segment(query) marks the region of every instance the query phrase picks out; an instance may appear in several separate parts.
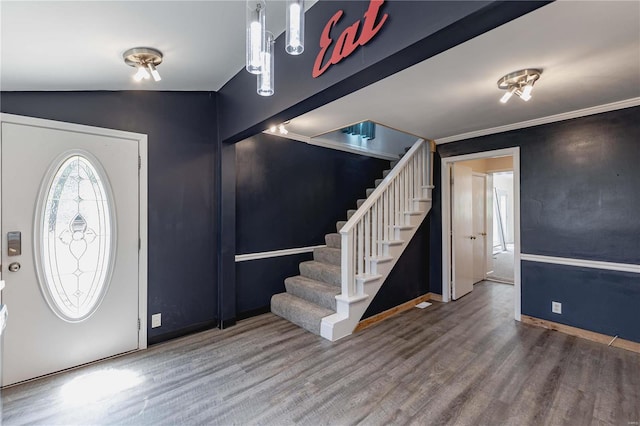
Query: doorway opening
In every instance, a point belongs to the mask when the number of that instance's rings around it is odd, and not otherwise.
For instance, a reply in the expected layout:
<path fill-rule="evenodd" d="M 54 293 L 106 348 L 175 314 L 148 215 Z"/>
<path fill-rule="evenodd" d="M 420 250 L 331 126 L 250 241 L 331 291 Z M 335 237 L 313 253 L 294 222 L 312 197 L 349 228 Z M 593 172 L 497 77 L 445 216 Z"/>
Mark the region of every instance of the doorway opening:
<path fill-rule="evenodd" d="M 488 171 L 488 175 L 493 187 L 487 195 L 487 203 L 491 203 L 493 207 L 493 218 L 492 223 L 487 225 L 491 227 L 493 236 L 492 241 L 488 241 L 491 245 L 491 262 L 490 267 L 487 271 L 486 278 L 493 281 L 509 284 L 514 284 L 514 229 L 513 176 L 513 171 L 511 166 L 511 170 Z"/>
<path fill-rule="evenodd" d="M 454 300 L 473 290 L 473 284 L 487 279 L 514 285 L 514 318 L 519 321 L 521 310 L 520 273 L 520 224 L 519 197 L 520 193 L 519 148 L 511 148 L 443 158 L 441 176 L 443 200 L 442 207 L 443 301 Z"/>

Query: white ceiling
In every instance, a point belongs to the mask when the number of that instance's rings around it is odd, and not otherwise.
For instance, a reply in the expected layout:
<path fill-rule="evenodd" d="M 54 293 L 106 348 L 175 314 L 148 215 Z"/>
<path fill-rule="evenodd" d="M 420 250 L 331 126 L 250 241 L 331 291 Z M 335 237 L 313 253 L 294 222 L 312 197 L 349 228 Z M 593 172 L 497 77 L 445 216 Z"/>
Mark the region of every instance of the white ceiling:
<path fill-rule="evenodd" d="M 245 1 L 1 1 L 0 3 L 1 25 L 1 88 L 8 91 L 31 90 L 43 91 L 64 90 L 145 90 L 216 91 L 245 66 Z M 124 64 L 122 55 L 127 49 L 138 46 L 153 47 L 163 52 L 165 59 L 158 69 L 162 77 L 161 82 L 145 81 L 138 83 L 132 80 L 133 69 Z M 278 35 L 285 29 L 285 1 L 267 0 L 267 29 Z"/>
<path fill-rule="evenodd" d="M 634 1 L 558 1 L 545 6 L 454 48 L 293 120 L 288 128 L 291 132 L 303 135 L 314 135 L 364 120 L 372 120 L 406 132 L 436 140 L 475 131 L 507 125 L 633 98 L 640 97 L 640 2 Z M 533 91 L 533 98 L 527 103 L 514 96 L 506 105 L 498 102 L 503 92 L 497 88 L 497 80 L 505 74 L 523 68 L 542 68 L 543 72 Z"/>
<path fill-rule="evenodd" d="M 548 5 L 417 65 L 316 110 L 292 120 L 288 127 L 292 133 L 311 136 L 367 119 L 418 135 L 435 139 L 534 119 L 640 96 L 640 1 L 560 1 Z M 1 0 L 0 5 L 1 24 L 0 89 L 5 90 L 184 90 L 216 91 L 244 66 L 244 1 L 46 1 L 42 2 Z M 514 97 L 506 106 L 497 102 L 501 95 L 495 84 L 501 75 L 526 67 L 543 68 L 543 73 L 533 92 L 533 99 L 526 103 Z M 136 46 L 156 47 L 165 53 L 165 60 L 159 68 L 163 81 L 135 83 L 131 78 L 133 70 L 123 64 L 122 52 Z M 277 35 L 284 29 L 284 1 L 268 0 L 267 27 Z"/>

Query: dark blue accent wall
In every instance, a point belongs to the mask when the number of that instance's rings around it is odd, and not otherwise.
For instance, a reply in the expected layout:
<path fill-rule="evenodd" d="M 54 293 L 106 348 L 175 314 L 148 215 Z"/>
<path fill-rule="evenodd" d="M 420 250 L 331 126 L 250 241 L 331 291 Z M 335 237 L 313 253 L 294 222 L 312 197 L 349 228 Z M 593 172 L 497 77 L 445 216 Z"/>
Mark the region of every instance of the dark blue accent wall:
<path fill-rule="evenodd" d="M 429 275 L 430 268 L 429 259 L 430 237 L 430 218 L 428 215 L 420 226 L 400 257 L 382 286 L 363 315 L 363 319 L 367 318 L 402 304 L 425 294 L 429 292 Z"/>
<path fill-rule="evenodd" d="M 236 254 L 244 254 L 325 244 L 324 236 L 329 233 L 336 233 L 336 221 L 346 220 L 347 209 L 356 209 L 356 199 L 365 198 L 365 190 L 374 186 L 374 180 L 382 177 L 382 171 L 389 168 L 389 161 L 320 147 L 268 134 L 262 133 L 236 144 Z M 302 261 L 312 259 L 311 254 L 240 262 L 236 263 L 236 288 L 237 314 L 241 317 L 246 312 L 269 306 L 271 295 L 284 291 L 284 278 L 300 274 L 297 265 Z"/>
<path fill-rule="evenodd" d="M 435 151 L 433 159 L 433 184 L 435 188 L 432 192 L 432 206 L 431 211 L 427 219 L 429 222 L 429 233 L 430 237 L 429 252 L 429 291 L 438 294 L 442 294 L 442 258 L 441 254 L 442 248 L 442 237 L 441 233 L 442 225 L 442 216 L 441 218 L 442 204 L 441 177 L 441 157 L 439 153 Z"/>
<path fill-rule="evenodd" d="M 640 264 L 640 148 L 640 106 L 555 123 L 517 130 L 438 146 L 438 153 L 443 157 L 520 146 L 521 253 L 620 263 Z M 522 262 L 522 313 L 611 335 L 623 335 L 632 340 L 640 341 L 640 324 L 637 314 L 640 303 L 640 275 Z M 555 297 L 563 297 L 563 316 L 551 315 L 551 301 Z M 431 264 L 441 263 L 441 251 L 432 251 Z M 437 184 L 436 194 L 443 190 Z M 434 215 L 441 214 L 438 208 Z"/>
<path fill-rule="evenodd" d="M 236 144 L 236 253 L 241 254 L 324 244 L 324 234 L 336 232 L 336 220 L 346 220 L 347 209 L 356 209 L 356 199 L 365 197 L 365 189 L 373 187 L 375 179 L 382 178 L 382 171 L 389 168 L 389 161 L 325 148 L 263 133 Z"/>
<path fill-rule="evenodd" d="M 217 322 L 216 254 L 217 216 L 215 206 L 215 181 L 214 170 L 217 140 L 216 94 L 206 92 L 1 92 L 1 112 L 148 134 L 148 272 L 148 324 L 151 314 L 162 312 L 162 328 L 148 329 L 148 338 L 151 343 L 195 329 L 209 327 Z"/>
<path fill-rule="evenodd" d="M 317 78 L 312 77 L 313 64 L 320 49 L 319 40 L 327 21 L 340 9 L 345 12 L 331 32 L 331 39 L 337 39 L 343 30 L 362 18 L 369 5 L 369 1 L 324 1 L 320 0 L 305 14 L 305 52 L 299 56 L 287 55 L 284 51 L 284 35 L 277 39 L 275 49 L 275 95 L 266 98 L 256 95 L 255 76 L 242 70 L 220 89 L 221 139 L 228 142 L 237 142 L 268 128 L 270 124 L 282 122 L 314 109 L 422 61 L 549 3 L 542 1 L 385 1 L 380 14 L 387 13 L 389 18 L 376 37 Z"/>
<path fill-rule="evenodd" d="M 237 320 L 270 311 L 270 301 L 272 296 L 285 291 L 284 280 L 288 277 L 299 275 L 299 263 L 313 259 L 312 252 L 303 254 L 263 259 L 240 262 L 236 263 L 236 291 L 237 299 L 236 304 Z"/>
<path fill-rule="evenodd" d="M 523 261 L 521 290 L 522 294 L 522 312 L 531 316 L 569 325 L 629 340 L 640 342 L 640 279 L 638 274 L 623 272 Z M 551 312 L 552 301 L 562 303 L 562 315 Z"/>

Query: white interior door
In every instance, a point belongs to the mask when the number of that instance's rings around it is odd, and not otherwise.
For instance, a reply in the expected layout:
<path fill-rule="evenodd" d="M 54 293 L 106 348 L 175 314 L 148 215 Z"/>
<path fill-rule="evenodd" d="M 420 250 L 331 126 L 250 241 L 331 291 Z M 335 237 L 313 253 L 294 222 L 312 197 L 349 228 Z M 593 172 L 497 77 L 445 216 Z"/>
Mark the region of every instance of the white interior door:
<path fill-rule="evenodd" d="M 452 168 L 453 183 L 452 188 L 452 221 L 452 299 L 457 299 L 472 291 L 474 282 L 473 277 L 473 208 L 472 185 L 472 168 L 453 163 Z"/>
<path fill-rule="evenodd" d="M 10 311 L 4 336 L 3 355 L 3 385 L 11 384 L 136 349 L 139 343 L 138 258 L 139 230 L 138 141 L 72 131 L 3 122 L 1 144 L 1 184 L 2 278 L 7 282 L 1 298 Z"/>
<path fill-rule="evenodd" d="M 485 226 L 486 222 L 486 175 L 474 173 L 472 177 L 473 229 L 472 234 L 476 239 L 472 239 L 473 247 L 473 282 L 476 283 L 485 279 L 486 269 L 486 248 L 487 234 Z"/>

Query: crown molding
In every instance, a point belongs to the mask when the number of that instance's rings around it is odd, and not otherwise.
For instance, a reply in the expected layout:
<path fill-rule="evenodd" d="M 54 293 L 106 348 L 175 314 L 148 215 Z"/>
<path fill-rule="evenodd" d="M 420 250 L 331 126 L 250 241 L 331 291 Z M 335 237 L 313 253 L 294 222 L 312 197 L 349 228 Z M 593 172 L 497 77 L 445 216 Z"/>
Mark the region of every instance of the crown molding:
<path fill-rule="evenodd" d="M 640 97 L 630 99 L 563 113 L 496 127 L 484 129 L 436 139 L 436 144 L 443 144 L 468 139 L 515 130 L 572 119 L 636 106 L 640 105 Z"/>

